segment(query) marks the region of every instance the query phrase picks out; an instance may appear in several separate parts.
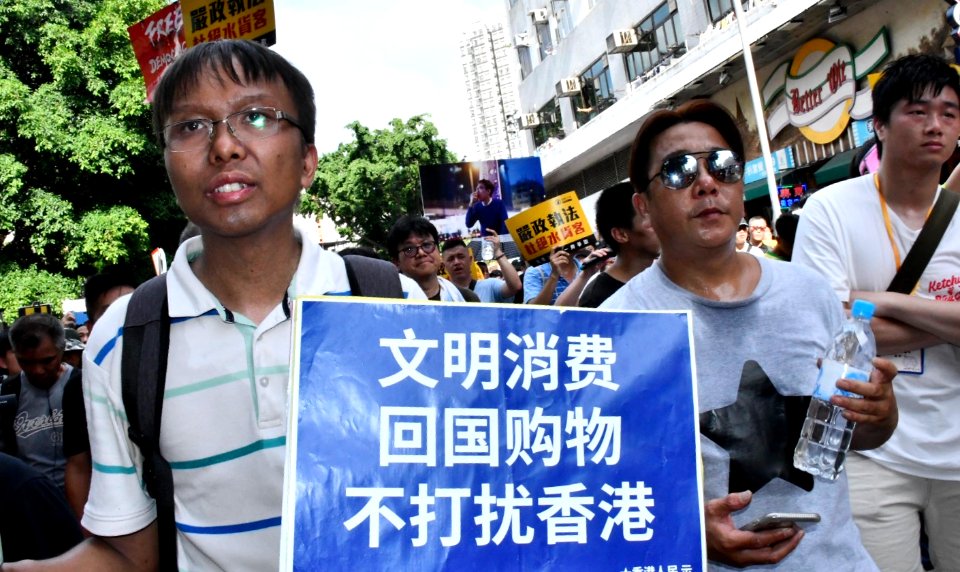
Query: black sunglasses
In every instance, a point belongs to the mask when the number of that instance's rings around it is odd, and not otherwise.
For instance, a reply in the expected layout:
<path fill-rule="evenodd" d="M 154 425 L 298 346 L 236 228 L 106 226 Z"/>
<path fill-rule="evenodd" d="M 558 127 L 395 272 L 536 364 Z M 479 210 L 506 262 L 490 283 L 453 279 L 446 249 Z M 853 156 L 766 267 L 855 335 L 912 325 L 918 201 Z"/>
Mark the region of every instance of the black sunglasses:
<path fill-rule="evenodd" d="M 668 158 L 663 161 L 661 170 L 647 181 L 648 186 L 658 176 L 665 187 L 677 190 L 685 189 L 694 182 L 699 172 L 699 157 L 706 157 L 706 171 L 715 179 L 723 183 L 736 183 L 742 179 L 743 171 L 743 164 L 741 159 L 734 151 L 727 149 L 718 149 L 713 151 L 685 154 Z"/>

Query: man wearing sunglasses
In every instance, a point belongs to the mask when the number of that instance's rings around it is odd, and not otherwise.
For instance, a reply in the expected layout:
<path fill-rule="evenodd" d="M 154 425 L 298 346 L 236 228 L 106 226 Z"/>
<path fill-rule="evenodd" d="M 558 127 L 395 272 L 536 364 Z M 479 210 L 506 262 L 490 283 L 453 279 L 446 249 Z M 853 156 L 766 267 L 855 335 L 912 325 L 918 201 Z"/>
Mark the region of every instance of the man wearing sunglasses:
<path fill-rule="evenodd" d="M 425 217 L 404 214 L 391 228 L 386 241 L 388 253 L 401 274 L 415 281 L 430 300 L 449 302 L 480 302 L 478 295 L 468 288 L 463 288 L 439 276 L 441 264 L 441 256 L 439 244 L 439 234 L 435 226 Z"/>
<path fill-rule="evenodd" d="M 814 482 L 812 476 L 792 468 L 792 455 L 818 371 L 816 357 L 823 354 L 843 319 L 842 308 L 823 279 L 809 270 L 735 251 L 735 235 L 743 215 L 743 142 L 735 121 L 722 107 L 700 99 L 671 110 L 656 111 L 643 122 L 631 151 L 630 178 L 635 190 L 634 205 L 649 220 L 661 243 L 661 256 L 651 267 L 629 281 L 600 307 L 612 309 L 691 310 L 696 356 L 704 483 L 706 540 L 712 571 L 760 564 L 776 570 L 876 570 L 864 548 L 850 514 L 845 475 L 835 482 Z M 879 359 L 868 383 L 838 382 L 838 386 L 862 395 L 863 399 L 834 399 L 857 424 L 853 447 L 876 447 L 888 438 L 896 423 L 896 408 L 890 384 L 893 375 L 890 364 Z M 770 512 L 820 512 L 821 523 L 804 531 L 795 527 L 749 533 L 737 527 Z M 803 298 L 803 308 L 794 302 Z"/>
<path fill-rule="evenodd" d="M 956 150 L 960 127 L 960 80 L 955 70 L 940 57 L 918 54 L 893 61 L 872 89 L 874 124 L 880 158 L 879 171 L 838 183 L 816 193 L 807 202 L 798 226 L 793 261 L 822 272 L 842 302 L 865 298 L 877 304 L 872 324 L 880 354 L 897 354 L 900 373 L 893 382 L 902 414 L 897 431 L 882 448 L 847 457 L 853 513 L 870 553 L 884 570 L 921 572 L 920 521 L 925 522 L 931 559 L 936 570 L 960 570 L 960 327 L 960 210 L 944 211 L 948 222 L 927 263 L 914 271 L 914 282 L 897 291 L 887 291 L 901 267 L 908 269 L 907 255 L 921 246 L 921 231 L 942 195 L 950 192 L 940 186 L 941 168 Z"/>

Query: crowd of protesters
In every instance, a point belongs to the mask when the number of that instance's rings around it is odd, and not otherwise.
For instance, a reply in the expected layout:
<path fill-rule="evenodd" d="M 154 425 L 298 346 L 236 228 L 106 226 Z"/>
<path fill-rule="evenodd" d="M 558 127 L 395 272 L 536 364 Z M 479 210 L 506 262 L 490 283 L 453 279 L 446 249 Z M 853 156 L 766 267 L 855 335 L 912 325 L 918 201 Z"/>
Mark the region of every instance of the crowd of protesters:
<path fill-rule="evenodd" d="M 528 267 L 506 255 L 502 228 L 483 229 L 488 196 L 477 194 L 474 216 L 494 253 L 485 270 L 462 237 L 442 236 L 428 219 L 411 214 L 395 222 L 384 250 L 400 297 L 447 302 L 518 303 L 628 310 L 691 310 L 701 413 L 732 405 L 749 384 L 771 388 L 782 398 L 810 396 L 818 365 L 853 298 L 876 302 L 875 330 L 881 354 L 917 353 L 924 367 L 907 373 L 901 363 L 878 357 L 868 383 L 837 382 L 855 397 L 833 397 L 856 424 L 848 475 L 804 487 L 782 472 L 754 491 L 736 488 L 750 472 L 768 470 L 703 436 L 705 538 L 711 570 L 757 566 L 771 570 L 921 571 L 921 525 L 929 539 L 929 561 L 940 571 L 960 570 L 960 303 L 960 256 L 960 214 L 954 217 L 912 295 L 884 292 L 943 192 L 940 172 L 960 137 L 960 85 L 957 74 L 940 58 L 920 55 L 894 61 L 873 89 L 876 133 L 880 146 L 880 170 L 817 192 L 802 211 L 778 217 L 776 239 L 763 216 L 745 217 L 743 199 L 744 141 L 736 122 L 722 107 L 702 99 L 646 116 L 630 150 L 630 181 L 604 190 L 597 203 L 598 248 L 554 251 L 545 265 Z M 275 52 L 246 41 L 220 41 L 188 49 L 166 72 L 153 97 L 153 121 L 177 202 L 195 230 L 184 237 L 164 282 L 169 328 L 166 386 L 159 446 L 164 457 L 191 470 L 172 470 L 176 522 L 175 543 L 166 542 L 157 502 L 145 488 L 142 451 L 131 440 L 122 396 L 123 330 L 134 286 L 115 275 L 94 275 L 85 285 L 88 322 L 68 328 L 46 311 L 27 314 L 0 333 L 0 364 L 5 369 L 0 436 L 0 538 L 4 570 L 276 569 L 278 561 L 292 297 L 356 292 L 343 257 L 304 240 L 292 221 L 301 189 L 311 184 L 317 166 L 314 91 L 302 73 Z M 771 512 L 818 512 L 823 518 L 816 526 L 747 531 L 734 524 Z M 756 401 L 737 411 L 766 423 L 788 423 Z M 747 379 L 744 366 L 753 361 L 763 370 Z M 359 248 L 348 253 L 376 259 L 376 251 Z M 252 387 L 223 379 L 258 380 Z"/>

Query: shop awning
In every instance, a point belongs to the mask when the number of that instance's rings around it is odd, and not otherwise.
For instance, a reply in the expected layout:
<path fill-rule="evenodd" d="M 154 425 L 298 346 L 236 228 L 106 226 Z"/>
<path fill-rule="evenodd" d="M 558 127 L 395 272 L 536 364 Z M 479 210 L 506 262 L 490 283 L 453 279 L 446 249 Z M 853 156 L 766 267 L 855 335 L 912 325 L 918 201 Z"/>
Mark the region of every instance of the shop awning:
<path fill-rule="evenodd" d="M 815 172 L 814 176 L 817 183 L 820 187 L 849 177 L 850 164 L 857 149 L 853 149 L 839 153 L 829 160 Z"/>
<path fill-rule="evenodd" d="M 768 189 L 766 176 L 744 186 L 744 202 L 763 197 L 768 197 Z M 777 174 L 776 177 L 778 184 L 789 184 L 790 178 L 788 178 L 794 170 L 792 169 Z"/>

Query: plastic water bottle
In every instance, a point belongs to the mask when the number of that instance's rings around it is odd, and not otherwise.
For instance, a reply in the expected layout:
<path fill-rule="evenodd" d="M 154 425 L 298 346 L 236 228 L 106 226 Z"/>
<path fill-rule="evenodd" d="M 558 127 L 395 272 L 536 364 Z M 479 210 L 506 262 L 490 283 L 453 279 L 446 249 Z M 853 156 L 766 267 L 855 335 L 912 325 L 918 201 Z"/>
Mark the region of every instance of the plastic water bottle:
<path fill-rule="evenodd" d="M 480 239 L 482 240 L 481 247 L 481 259 L 484 261 L 488 261 L 493 260 L 494 249 L 493 244 L 489 241 L 485 239 Z"/>
<path fill-rule="evenodd" d="M 855 424 L 842 416 L 844 409 L 830 403 L 830 397 L 836 394 L 852 397 L 861 396 L 836 388 L 836 381 L 841 378 L 867 382 L 872 368 L 872 361 L 876 354 L 876 342 L 870 326 L 875 307 L 873 303 L 858 299 L 852 304 L 851 316 L 834 339 L 823 360 L 815 388 L 794 456 L 794 467 L 828 480 L 835 480 L 843 470 L 846 454 L 849 449 Z"/>

